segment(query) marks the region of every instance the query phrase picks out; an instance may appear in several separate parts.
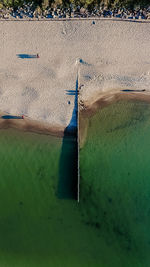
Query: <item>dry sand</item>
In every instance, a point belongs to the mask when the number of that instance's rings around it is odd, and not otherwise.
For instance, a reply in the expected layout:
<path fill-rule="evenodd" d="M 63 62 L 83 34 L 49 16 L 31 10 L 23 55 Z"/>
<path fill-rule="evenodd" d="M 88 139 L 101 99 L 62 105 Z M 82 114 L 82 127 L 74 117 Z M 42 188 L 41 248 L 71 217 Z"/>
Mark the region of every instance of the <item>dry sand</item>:
<path fill-rule="evenodd" d="M 74 106 L 74 94 L 67 92 L 67 90 L 76 90 L 77 71 L 79 75 L 79 86 L 82 85 L 80 92 L 80 98 L 85 104 L 94 103 L 96 99 L 102 96 L 119 92 L 122 89 L 146 89 L 146 93 L 150 93 L 150 30 L 149 23 L 142 23 L 126 21 L 96 20 L 94 25 L 91 20 L 82 21 L 0 21 L 0 110 L 4 113 L 14 115 L 24 115 L 31 120 L 42 122 L 50 129 L 57 125 L 62 131 L 69 123 L 74 124 L 74 120 L 71 120 Z M 20 58 L 16 55 L 23 54 L 34 55 L 39 53 L 40 58 Z"/>

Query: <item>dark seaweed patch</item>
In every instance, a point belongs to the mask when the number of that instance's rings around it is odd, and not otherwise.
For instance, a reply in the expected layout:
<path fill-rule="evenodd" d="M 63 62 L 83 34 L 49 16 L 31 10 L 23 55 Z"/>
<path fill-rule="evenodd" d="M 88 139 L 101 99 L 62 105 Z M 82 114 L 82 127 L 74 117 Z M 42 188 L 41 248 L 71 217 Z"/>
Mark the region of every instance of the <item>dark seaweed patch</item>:
<path fill-rule="evenodd" d="M 108 197 L 108 202 L 111 203 L 112 203 L 112 198 L 110 197 Z"/>

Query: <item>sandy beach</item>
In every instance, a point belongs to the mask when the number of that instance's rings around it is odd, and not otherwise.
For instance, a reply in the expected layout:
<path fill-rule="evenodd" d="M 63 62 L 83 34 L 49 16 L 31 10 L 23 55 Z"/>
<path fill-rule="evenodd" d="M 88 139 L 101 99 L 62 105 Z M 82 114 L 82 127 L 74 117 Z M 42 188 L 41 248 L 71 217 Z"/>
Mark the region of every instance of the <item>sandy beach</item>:
<path fill-rule="evenodd" d="M 0 109 L 2 113 L 14 115 L 24 115 L 29 124 L 40 125 L 46 125 L 47 129 L 59 129 L 61 133 L 69 124 L 74 125 L 74 121 L 72 117 L 74 106 L 74 92 L 76 88 L 76 82 L 78 77 L 80 92 L 79 100 L 87 106 L 93 103 L 104 95 L 110 96 L 119 92 L 124 89 L 146 89 L 144 95 L 150 93 L 150 63 L 149 59 L 150 49 L 149 43 L 150 35 L 149 23 L 145 23 L 125 21 L 97 20 L 94 25 L 91 20 L 85 20 L 81 21 L 0 21 L 0 94 Z M 12 124 L 17 124 L 24 125 L 28 123 L 19 121 Z M 33 57 L 38 53 L 40 58 Z"/>

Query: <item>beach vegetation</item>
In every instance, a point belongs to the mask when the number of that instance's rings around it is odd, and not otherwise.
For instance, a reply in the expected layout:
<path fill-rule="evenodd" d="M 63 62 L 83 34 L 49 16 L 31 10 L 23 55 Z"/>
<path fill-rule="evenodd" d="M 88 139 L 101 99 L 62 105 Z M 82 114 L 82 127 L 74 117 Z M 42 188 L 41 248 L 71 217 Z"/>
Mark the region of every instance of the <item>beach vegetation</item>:
<path fill-rule="evenodd" d="M 72 7 L 75 9 L 84 7 L 85 8 L 89 10 L 94 10 L 95 8 L 99 9 L 100 8 L 106 9 L 123 8 L 131 8 L 131 9 L 148 7 L 150 5 L 149 0 L 32 0 L 34 1 L 29 0 L 23 1 L 25 0 L 0 0 L 0 9 L 4 8 L 8 8 L 10 7 L 15 8 L 23 6 L 27 4 L 31 4 L 34 9 L 35 10 L 41 8 L 42 11 L 46 10 L 46 9 L 55 7 L 64 8 Z"/>
<path fill-rule="evenodd" d="M 37 15 L 41 15 L 42 11 L 40 7 L 41 6 L 37 6 L 35 10 L 35 14 Z"/>

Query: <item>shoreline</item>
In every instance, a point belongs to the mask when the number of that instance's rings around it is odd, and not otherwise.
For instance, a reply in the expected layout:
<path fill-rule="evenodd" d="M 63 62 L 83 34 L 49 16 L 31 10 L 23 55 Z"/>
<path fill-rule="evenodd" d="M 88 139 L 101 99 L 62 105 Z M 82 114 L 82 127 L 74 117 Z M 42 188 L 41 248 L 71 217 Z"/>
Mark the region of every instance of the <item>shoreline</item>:
<path fill-rule="evenodd" d="M 69 137 L 74 137 L 76 134 L 76 127 L 74 126 L 70 127 L 54 124 L 56 125 L 54 125 L 40 121 L 30 119 L 30 118 L 24 116 L 23 120 L 21 117 L 23 116 L 18 116 L 17 120 L 16 118 L 6 119 L 2 118 L 2 116 L 6 116 L 9 114 L 4 113 L 0 113 L 0 130 L 3 129 L 14 129 L 26 132 L 31 132 L 39 134 L 48 135 L 49 135 L 60 138 Z"/>
<path fill-rule="evenodd" d="M 146 102 L 150 103 L 150 92 L 135 92 L 137 93 L 131 92 L 125 92 L 117 91 L 119 92 L 111 91 L 97 96 L 94 100 L 90 102 L 84 101 L 80 99 L 79 104 L 79 126 L 78 124 L 79 131 L 78 131 L 80 142 L 81 147 L 83 142 L 82 140 L 86 138 L 87 129 L 88 123 L 88 118 L 94 115 L 98 110 L 103 108 L 113 103 L 117 102 L 121 100 L 137 100 Z M 0 112 L 0 129 L 9 129 L 9 128 L 23 131 L 28 132 L 33 132 L 35 133 L 49 135 L 61 138 L 65 136 L 73 136 L 75 133 L 76 129 L 74 129 L 74 127 L 69 128 L 65 126 L 57 125 L 58 124 L 53 125 L 41 121 L 33 120 L 27 117 L 22 118 L 19 115 L 17 120 L 16 118 L 6 119 L 2 118 L 2 116 L 6 116 L 9 114 Z"/>
<path fill-rule="evenodd" d="M 112 103 L 115 102 L 122 100 L 137 100 L 141 101 L 148 102 L 150 103 L 150 92 L 146 91 L 144 92 L 140 91 L 142 92 L 129 92 L 117 91 L 113 90 L 108 92 L 99 94 L 91 99 L 93 100 L 91 101 L 85 101 L 81 99 L 80 98 L 79 105 L 79 111 L 81 116 L 85 117 L 89 116 L 88 117 L 92 116 L 96 113 L 98 109 L 107 106 Z"/>
<path fill-rule="evenodd" d="M 150 92 L 133 92 L 112 91 L 99 95 L 92 100 L 94 101 L 88 102 L 90 101 L 85 101 L 85 102 L 81 99 L 79 102 L 79 143 L 80 149 L 82 148 L 86 140 L 89 122 L 88 118 L 93 116 L 98 110 L 103 108 L 113 103 L 115 103 L 121 100 L 125 100 L 140 101 L 150 103 Z"/>
<path fill-rule="evenodd" d="M 116 91 L 111 91 L 97 96 L 94 100 L 90 102 L 85 101 L 85 102 L 81 99 L 80 98 L 79 105 L 79 132 L 78 132 L 80 137 L 78 138 L 82 139 L 81 136 L 86 135 L 88 120 L 88 118 L 94 115 L 98 110 L 103 108 L 113 103 L 117 102 L 121 100 L 137 100 L 150 103 L 150 92 L 124 92 L 120 91 L 114 92 Z M 41 121 L 33 120 L 27 117 L 21 118 L 21 116 L 18 116 L 18 118 L 11 118 L 7 119 L 1 117 L 5 116 L 9 116 L 7 115 L 9 114 L 0 112 L 0 129 L 10 129 L 8 128 L 16 129 L 27 132 L 31 132 L 59 137 L 61 138 L 65 136 L 73 136 L 75 132 L 75 131 L 74 127 L 69 128 L 65 126 L 57 125 L 58 124 L 53 125 Z M 82 128 L 81 126 L 82 123 Z"/>
<path fill-rule="evenodd" d="M 2 118 L 2 116 L 7 115 L 9 115 L 5 113 L 0 113 L 0 129 L 10 129 L 8 128 L 19 130 L 26 132 L 33 132 L 35 133 L 49 135 L 62 138 L 63 136 L 64 138 L 64 132 L 66 127 L 58 125 L 53 125 L 39 121 L 33 120 L 26 117 L 25 116 L 23 120 L 21 117 L 17 119 L 6 119 Z"/>

